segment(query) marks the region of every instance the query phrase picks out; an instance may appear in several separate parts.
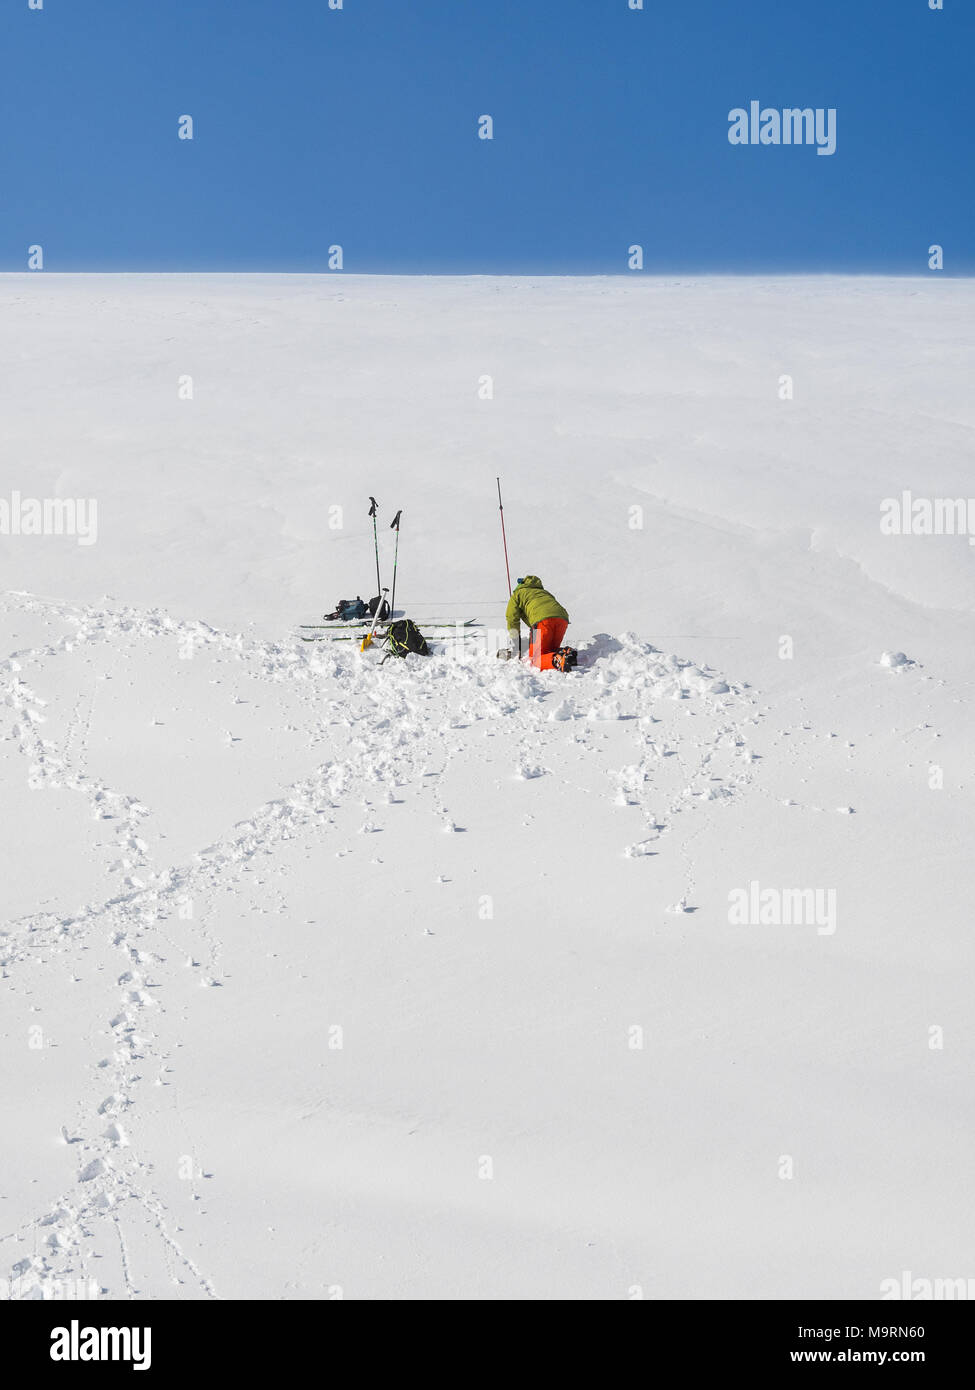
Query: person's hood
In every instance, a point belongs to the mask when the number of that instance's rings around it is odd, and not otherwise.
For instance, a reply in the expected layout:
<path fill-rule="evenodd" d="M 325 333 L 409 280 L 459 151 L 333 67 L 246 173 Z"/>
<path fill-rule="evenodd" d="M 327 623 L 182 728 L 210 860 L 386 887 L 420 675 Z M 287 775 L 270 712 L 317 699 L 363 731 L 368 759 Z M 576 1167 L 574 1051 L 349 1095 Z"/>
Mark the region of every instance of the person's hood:
<path fill-rule="evenodd" d="M 524 587 L 542 590 L 543 586 L 541 580 L 537 576 L 531 575 L 527 575 L 518 581 L 518 587 Z"/>

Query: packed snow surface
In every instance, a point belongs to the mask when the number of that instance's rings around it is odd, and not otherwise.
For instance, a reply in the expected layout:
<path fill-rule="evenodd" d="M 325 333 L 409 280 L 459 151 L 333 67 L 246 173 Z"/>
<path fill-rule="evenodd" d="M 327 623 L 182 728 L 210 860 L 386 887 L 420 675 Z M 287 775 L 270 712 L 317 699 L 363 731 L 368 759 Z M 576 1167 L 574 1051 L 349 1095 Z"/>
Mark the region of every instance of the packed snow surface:
<path fill-rule="evenodd" d="M 3 799 L 0 1276 L 10 1297 L 203 1298 L 878 1298 L 882 1279 L 970 1277 L 973 1225 L 964 1179 L 971 1149 L 973 551 L 964 535 L 885 535 L 878 524 L 884 498 L 968 496 L 975 289 L 961 280 L 570 280 L 48 275 L 0 277 L 5 377 L 3 499 L 95 499 L 98 537 L 16 534 L 0 537 L 0 773 Z M 483 625 L 404 662 L 300 634 L 338 599 L 375 591 L 369 494 L 377 495 L 384 584 L 391 576 L 394 511 L 403 508 L 396 607 L 418 619 L 475 618 Z M 569 609 L 581 665 L 568 675 L 495 660 L 507 595 L 495 480 L 501 474 L 512 574 L 537 573 Z"/>

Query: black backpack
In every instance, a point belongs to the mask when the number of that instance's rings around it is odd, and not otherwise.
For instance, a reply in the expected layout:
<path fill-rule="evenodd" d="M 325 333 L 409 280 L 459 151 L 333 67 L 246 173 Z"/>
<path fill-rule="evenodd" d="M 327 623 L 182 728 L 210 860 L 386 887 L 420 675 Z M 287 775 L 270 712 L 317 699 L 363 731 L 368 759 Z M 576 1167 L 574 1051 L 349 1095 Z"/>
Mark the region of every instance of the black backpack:
<path fill-rule="evenodd" d="M 431 655 L 425 639 L 413 620 L 406 618 L 394 621 L 388 628 L 384 638 L 388 647 L 387 658 L 391 655 L 405 658 L 409 653 L 425 655 Z"/>
<path fill-rule="evenodd" d="M 564 672 L 576 667 L 578 662 L 578 653 L 576 649 L 568 646 L 564 646 L 559 648 L 552 658 L 552 664 L 554 668 Z"/>
<path fill-rule="evenodd" d="M 379 608 L 379 621 L 385 621 L 390 615 L 390 607 L 388 602 L 379 596 L 370 599 L 368 605 L 369 617 L 376 617 L 377 608 Z"/>

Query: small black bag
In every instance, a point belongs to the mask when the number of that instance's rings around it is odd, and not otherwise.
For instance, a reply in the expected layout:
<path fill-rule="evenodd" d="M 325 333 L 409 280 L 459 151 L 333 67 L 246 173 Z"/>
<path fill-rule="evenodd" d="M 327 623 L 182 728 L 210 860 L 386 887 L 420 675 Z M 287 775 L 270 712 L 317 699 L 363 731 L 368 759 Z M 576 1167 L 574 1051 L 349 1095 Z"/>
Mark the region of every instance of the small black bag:
<path fill-rule="evenodd" d="M 392 623 L 384 636 L 389 649 L 387 654 L 405 658 L 409 653 L 427 655 L 431 654 L 425 639 L 415 623 L 410 618 L 403 618 Z"/>
<path fill-rule="evenodd" d="M 379 608 L 379 620 L 384 621 L 389 618 L 390 612 L 389 603 L 379 595 L 370 599 L 368 604 L 369 616 L 376 617 L 377 608 Z"/>
<path fill-rule="evenodd" d="M 553 668 L 557 669 L 564 672 L 572 669 L 578 665 L 578 654 L 577 650 L 568 646 L 563 646 L 553 655 L 552 662 Z"/>

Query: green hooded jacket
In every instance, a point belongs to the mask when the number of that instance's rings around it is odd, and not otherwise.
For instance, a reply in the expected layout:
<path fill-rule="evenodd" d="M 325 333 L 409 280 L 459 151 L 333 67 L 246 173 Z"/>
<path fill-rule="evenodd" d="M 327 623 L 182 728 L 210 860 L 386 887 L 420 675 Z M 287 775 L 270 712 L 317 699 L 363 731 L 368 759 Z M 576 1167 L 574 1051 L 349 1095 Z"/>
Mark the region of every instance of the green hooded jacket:
<path fill-rule="evenodd" d="M 519 583 L 510 597 L 506 612 L 506 622 L 509 630 L 517 631 L 521 622 L 531 627 L 546 619 L 553 618 L 569 621 L 569 615 L 565 608 L 548 592 L 543 588 L 541 580 L 537 576 L 527 575 Z"/>

